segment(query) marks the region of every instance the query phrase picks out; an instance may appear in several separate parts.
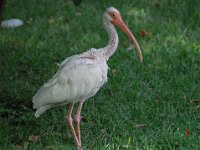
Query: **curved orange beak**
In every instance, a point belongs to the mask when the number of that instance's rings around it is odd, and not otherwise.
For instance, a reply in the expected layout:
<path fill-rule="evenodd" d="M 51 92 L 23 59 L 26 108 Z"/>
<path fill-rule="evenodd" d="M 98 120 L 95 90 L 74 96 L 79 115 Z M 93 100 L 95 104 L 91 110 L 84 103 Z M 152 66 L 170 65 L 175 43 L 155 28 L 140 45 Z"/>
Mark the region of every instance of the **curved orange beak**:
<path fill-rule="evenodd" d="M 135 46 L 137 50 L 139 57 L 140 62 L 141 64 L 143 60 L 141 51 L 138 43 L 134 36 L 127 26 L 121 18 L 120 14 L 119 16 L 115 16 L 117 17 L 112 21 L 113 24 L 118 26 L 131 40 Z"/>

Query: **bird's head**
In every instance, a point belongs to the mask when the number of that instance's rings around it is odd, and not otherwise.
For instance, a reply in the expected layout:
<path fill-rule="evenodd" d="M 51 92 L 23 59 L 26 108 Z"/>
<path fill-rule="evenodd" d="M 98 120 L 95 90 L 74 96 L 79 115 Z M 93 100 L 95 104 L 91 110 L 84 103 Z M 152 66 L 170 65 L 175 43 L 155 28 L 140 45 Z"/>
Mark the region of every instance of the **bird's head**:
<path fill-rule="evenodd" d="M 119 11 L 115 8 L 113 7 L 111 7 L 107 9 L 104 14 L 104 23 L 113 24 L 111 25 L 117 26 L 129 37 L 135 46 L 137 50 L 139 57 L 141 64 L 142 62 L 142 54 L 138 43 L 131 31 L 130 31 L 128 27 L 124 22 L 121 17 L 121 15 Z"/>

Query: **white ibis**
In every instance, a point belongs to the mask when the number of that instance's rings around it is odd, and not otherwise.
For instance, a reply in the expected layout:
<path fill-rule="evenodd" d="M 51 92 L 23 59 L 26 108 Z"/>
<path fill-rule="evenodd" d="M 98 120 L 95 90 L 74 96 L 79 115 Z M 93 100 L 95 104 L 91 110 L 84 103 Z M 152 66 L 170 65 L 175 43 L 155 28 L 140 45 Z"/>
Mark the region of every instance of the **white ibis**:
<path fill-rule="evenodd" d="M 43 113 L 47 110 L 53 107 L 66 104 L 69 104 L 69 111 L 67 115 L 66 120 L 68 124 L 74 139 L 76 145 L 78 150 L 82 150 L 81 138 L 80 129 L 80 123 L 81 117 L 80 115 L 83 103 L 88 99 L 96 94 L 102 86 L 107 80 L 107 75 L 108 67 L 107 62 L 109 58 L 113 55 L 117 48 L 118 44 L 118 35 L 114 26 L 118 26 L 123 32 L 125 32 L 134 44 L 136 48 L 139 55 L 139 59 L 142 64 L 142 55 L 138 44 L 135 38 L 125 23 L 124 23 L 118 10 L 113 7 L 109 7 L 105 12 L 103 16 L 103 23 L 107 32 L 109 36 L 109 41 L 107 46 L 103 48 L 97 49 L 92 48 L 86 52 L 66 58 L 61 64 L 56 74 L 46 83 L 40 88 L 33 98 L 33 108 L 36 109 L 35 117 L 37 118 Z M 79 103 L 76 115 L 75 114 L 76 130 L 75 132 L 71 115 L 73 110 L 74 104 L 78 102 Z"/>

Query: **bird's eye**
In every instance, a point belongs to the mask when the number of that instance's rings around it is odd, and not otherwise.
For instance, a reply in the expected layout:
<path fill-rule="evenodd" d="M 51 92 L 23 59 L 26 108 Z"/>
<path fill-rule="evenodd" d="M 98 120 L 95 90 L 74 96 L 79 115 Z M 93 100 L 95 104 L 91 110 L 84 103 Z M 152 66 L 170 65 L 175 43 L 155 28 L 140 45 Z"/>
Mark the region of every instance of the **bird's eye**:
<path fill-rule="evenodd" d="M 115 15 L 116 14 L 112 14 L 113 18 Z"/>

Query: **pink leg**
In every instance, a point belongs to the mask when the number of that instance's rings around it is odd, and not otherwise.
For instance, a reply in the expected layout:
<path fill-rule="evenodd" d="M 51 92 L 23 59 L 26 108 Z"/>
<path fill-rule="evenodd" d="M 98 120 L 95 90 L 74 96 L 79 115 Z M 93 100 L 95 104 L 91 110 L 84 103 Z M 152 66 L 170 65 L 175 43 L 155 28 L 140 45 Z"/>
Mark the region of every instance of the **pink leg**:
<path fill-rule="evenodd" d="M 77 131 L 79 144 L 81 145 L 81 139 L 80 126 L 81 116 L 80 115 L 83 103 L 84 102 L 80 102 L 78 108 L 77 112 L 75 116 L 75 120 L 77 125 Z"/>
<path fill-rule="evenodd" d="M 67 113 L 67 118 L 66 119 L 72 134 L 74 139 L 75 143 L 79 150 L 82 150 L 80 149 L 81 145 L 79 143 L 78 139 L 76 135 L 75 130 L 72 123 L 72 119 L 71 115 L 73 110 L 74 103 L 70 103 L 69 110 L 68 115 Z"/>

